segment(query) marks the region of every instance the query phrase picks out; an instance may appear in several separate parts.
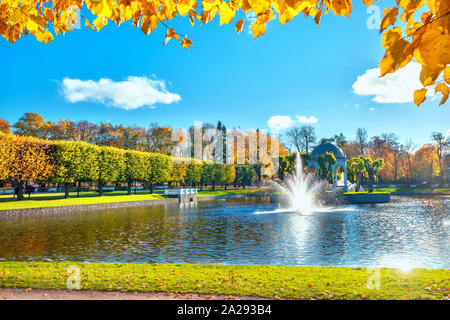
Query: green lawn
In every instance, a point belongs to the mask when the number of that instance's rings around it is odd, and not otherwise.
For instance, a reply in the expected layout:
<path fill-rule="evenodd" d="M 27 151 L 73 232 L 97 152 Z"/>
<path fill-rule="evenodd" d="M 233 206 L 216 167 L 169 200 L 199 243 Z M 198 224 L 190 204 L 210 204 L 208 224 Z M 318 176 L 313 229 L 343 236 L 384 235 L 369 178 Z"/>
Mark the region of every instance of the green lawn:
<path fill-rule="evenodd" d="M 406 193 L 423 194 L 428 194 L 432 193 L 439 194 L 450 194 L 450 188 L 375 188 L 373 189 L 377 192 L 387 192 L 391 193 L 396 192 Z"/>
<path fill-rule="evenodd" d="M 0 287 L 36 288 L 45 289 L 67 289 L 67 282 L 69 275 L 67 268 L 71 265 L 80 266 L 81 290 L 128 291 L 139 292 L 197 293 L 208 294 L 238 295 L 306 299 L 450 299 L 449 283 L 450 277 L 450 270 L 435 270 L 417 269 L 407 273 L 394 269 L 380 269 L 380 288 L 367 289 L 368 278 L 374 275 L 364 268 L 324 267 L 241 266 L 172 264 L 94 263 L 19 262 L 0 262 Z"/>
<path fill-rule="evenodd" d="M 374 190 L 374 191 L 370 193 L 371 192 L 366 191 L 362 192 L 358 192 L 354 191 L 345 192 L 342 194 L 370 194 L 368 193 L 373 194 L 385 194 L 390 192 L 384 191 Z"/>
<path fill-rule="evenodd" d="M 138 190 L 136 194 L 128 195 L 126 191 L 105 192 L 102 197 L 99 197 L 97 192 L 81 192 L 78 198 L 76 192 L 69 193 L 69 198 L 65 198 L 63 193 L 32 194 L 30 199 L 27 195 L 23 201 L 17 201 L 17 198 L 12 199 L 12 195 L 0 195 L 0 210 L 27 209 L 36 208 L 63 206 L 94 204 L 111 203 L 134 201 L 162 199 L 166 197 L 159 193 L 149 194 L 149 190 Z M 220 190 L 212 191 L 206 190 L 198 193 L 198 197 L 207 196 L 214 196 L 232 194 L 243 194 L 258 191 L 254 187 L 253 189 L 225 190 Z"/>
<path fill-rule="evenodd" d="M 64 197 L 64 193 L 60 192 L 53 193 L 31 193 L 31 199 L 40 200 L 52 200 Z M 120 196 L 127 195 L 127 191 L 118 191 L 108 192 L 104 191 L 103 196 Z M 80 197 L 98 197 L 98 192 L 90 191 L 88 192 L 80 192 Z M 8 201 L 12 200 L 13 195 L 0 195 L 0 201 Z M 149 194 L 149 190 L 137 190 L 136 193 L 138 195 L 142 195 Z M 72 198 L 78 197 L 76 192 L 70 192 L 69 195 Z M 155 189 L 154 193 L 156 194 L 163 193 L 160 191 L 156 191 Z M 24 194 L 25 198 L 28 199 L 28 195 Z M 134 190 L 132 194 L 134 196 Z M 14 199 L 17 200 L 17 198 Z"/>
<path fill-rule="evenodd" d="M 0 199 L 0 210 L 24 209 L 63 206 L 82 205 L 91 204 L 112 203 L 132 201 L 163 199 L 165 197 L 160 194 L 146 194 L 126 195 L 126 193 L 116 194 L 105 194 L 100 198 L 97 193 L 82 194 L 78 199 L 75 194 L 68 198 L 64 198 L 63 195 L 35 196 L 30 199 L 26 198 L 24 201 L 11 200 L 10 196 L 8 200 Z"/>

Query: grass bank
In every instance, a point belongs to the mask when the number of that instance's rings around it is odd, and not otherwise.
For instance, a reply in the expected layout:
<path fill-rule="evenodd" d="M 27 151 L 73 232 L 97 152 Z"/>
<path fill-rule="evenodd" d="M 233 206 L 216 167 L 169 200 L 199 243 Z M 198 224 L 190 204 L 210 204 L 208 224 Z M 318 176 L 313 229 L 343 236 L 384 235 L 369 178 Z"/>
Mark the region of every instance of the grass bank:
<path fill-rule="evenodd" d="M 418 195 L 423 194 L 441 194 L 450 195 L 450 188 L 374 188 L 374 191 L 379 192 L 400 193 L 409 193 Z"/>
<path fill-rule="evenodd" d="M 0 195 L 0 211 L 4 210 L 25 209 L 80 205 L 96 204 L 115 203 L 137 201 L 163 199 L 166 197 L 160 193 L 149 194 L 149 191 L 139 190 L 134 194 L 128 195 L 126 191 L 107 192 L 101 197 L 99 197 L 97 192 L 81 192 L 79 198 L 75 192 L 69 194 L 69 198 L 65 198 L 63 193 L 32 194 L 29 199 L 27 195 L 23 201 L 17 201 L 17 198 L 13 199 L 11 195 Z M 240 189 L 236 190 L 232 189 L 228 190 L 218 190 L 212 191 L 206 190 L 198 193 L 198 197 L 209 196 L 215 196 L 233 194 L 244 194 L 259 191 L 255 188 L 251 188 L 247 189 Z"/>
<path fill-rule="evenodd" d="M 95 204 L 113 203 L 135 201 L 162 199 L 165 197 L 160 194 L 142 194 L 144 193 L 129 195 L 123 192 L 119 193 L 108 193 L 99 198 L 98 193 L 92 192 L 86 192 L 77 197 L 75 193 L 71 194 L 69 198 L 64 198 L 64 194 L 38 194 L 34 195 L 30 198 L 26 198 L 21 201 L 17 201 L 17 199 L 11 199 L 11 197 L 0 199 L 0 211 L 5 210 L 23 209 L 52 207 Z"/>
<path fill-rule="evenodd" d="M 204 265 L 178 264 L 86 263 L 28 262 L 0 262 L 0 287 L 36 288 L 45 289 L 67 289 L 68 267 L 72 265 L 80 266 L 81 290 L 186 293 L 259 296 L 275 298 L 324 299 L 450 299 L 450 270 L 434 270 L 418 269 L 405 273 L 395 269 L 380 269 L 380 289 L 367 289 L 368 278 L 374 275 L 363 268 L 327 267 L 244 266 Z"/>
<path fill-rule="evenodd" d="M 367 192 L 369 191 L 360 192 L 352 191 L 348 191 L 350 192 L 345 192 L 342 194 L 386 194 L 390 192 L 379 191 Z"/>

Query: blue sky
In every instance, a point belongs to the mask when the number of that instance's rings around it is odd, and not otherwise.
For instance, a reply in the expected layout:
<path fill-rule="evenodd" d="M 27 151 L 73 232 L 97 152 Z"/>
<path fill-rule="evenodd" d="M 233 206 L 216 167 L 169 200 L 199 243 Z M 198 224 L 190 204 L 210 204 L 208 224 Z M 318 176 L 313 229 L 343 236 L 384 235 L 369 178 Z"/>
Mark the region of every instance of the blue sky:
<path fill-rule="evenodd" d="M 166 29 L 161 25 L 147 37 L 137 28 L 126 23 L 118 27 L 111 23 L 98 33 L 82 25 L 80 29 L 58 36 L 47 45 L 39 43 L 30 35 L 12 45 L 4 39 L 0 39 L 0 117 L 14 123 L 24 112 L 38 112 L 47 120 L 70 119 L 75 121 L 86 120 L 93 122 L 109 121 L 114 124 L 149 126 L 153 122 L 177 128 L 187 128 L 196 120 L 215 123 L 221 119 L 228 127 L 253 128 L 267 128 L 271 116 L 289 116 L 295 125 L 296 116 L 313 117 L 319 120 L 314 124 L 318 137 L 327 137 L 340 132 L 352 139 L 358 126 L 367 128 L 369 136 L 390 132 L 396 132 L 403 142 L 412 137 L 418 145 L 427 142 L 432 131 L 447 132 L 450 127 L 450 110 L 448 106 L 439 106 L 440 99 L 429 99 L 418 108 L 412 102 L 390 103 L 393 98 L 403 100 L 401 86 L 383 97 L 361 94 L 374 91 L 369 85 L 375 81 L 368 70 L 375 68 L 384 54 L 378 30 L 368 28 L 366 24 L 370 16 L 360 2 L 356 0 L 351 18 L 336 17 L 332 14 L 323 15 L 320 27 L 300 14 L 282 27 L 278 20 L 267 23 L 265 35 L 254 40 L 246 24 L 242 33 L 238 35 L 233 28 L 238 18 L 228 25 L 219 26 L 218 16 L 208 24 L 191 26 L 187 19 L 177 19 L 168 23 L 180 33 L 186 33 L 195 45 L 187 51 L 174 40 L 163 46 Z M 164 80 L 166 97 L 169 92 L 173 103 L 162 103 L 126 110 L 110 101 L 93 101 L 96 91 L 87 93 L 90 99 L 81 97 L 70 102 L 62 79 L 80 80 L 84 88 L 103 78 L 110 79 L 113 86 L 131 76 L 151 79 L 154 86 Z M 367 74 L 358 85 L 358 95 L 352 88 L 358 77 Z M 128 92 L 124 99 L 130 101 L 134 94 Z M 383 83 L 379 84 L 378 92 L 384 92 Z"/>

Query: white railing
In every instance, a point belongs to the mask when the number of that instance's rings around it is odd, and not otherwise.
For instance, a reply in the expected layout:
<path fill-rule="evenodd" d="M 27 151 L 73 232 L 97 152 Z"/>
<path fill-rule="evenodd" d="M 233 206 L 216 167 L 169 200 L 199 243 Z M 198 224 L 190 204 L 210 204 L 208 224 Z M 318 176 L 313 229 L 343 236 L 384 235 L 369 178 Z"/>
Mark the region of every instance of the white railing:
<path fill-rule="evenodd" d="M 179 189 L 165 189 L 164 191 L 164 195 L 175 196 L 187 194 L 197 194 L 197 189 L 195 188 L 181 188 Z"/>

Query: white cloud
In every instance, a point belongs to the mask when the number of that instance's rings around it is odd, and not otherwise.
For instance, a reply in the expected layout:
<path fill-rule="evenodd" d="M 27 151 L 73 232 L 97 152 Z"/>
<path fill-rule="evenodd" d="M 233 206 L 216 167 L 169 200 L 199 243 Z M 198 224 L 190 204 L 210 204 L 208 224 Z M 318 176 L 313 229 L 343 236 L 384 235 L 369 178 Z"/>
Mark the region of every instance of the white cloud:
<path fill-rule="evenodd" d="M 299 116 L 297 115 L 296 117 L 298 122 L 301 123 L 306 123 L 313 124 L 318 122 L 318 119 L 316 117 L 312 116 L 308 117 L 304 116 Z"/>
<path fill-rule="evenodd" d="M 181 100 L 180 95 L 167 91 L 164 80 L 150 79 L 146 77 L 129 76 L 126 80 L 116 82 L 110 79 L 104 78 L 97 81 L 64 78 L 62 82 L 62 92 L 66 100 L 72 103 L 87 101 L 95 102 L 127 110 L 133 110 L 144 106 L 155 107 L 156 104 L 168 104 L 175 103 Z"/>
<path fill-rule="evenodd" d="M 368 110 L 370 111 L 374 111 L 375 109 L 376 108 L 372 107 Z"/>
<path fill-rule="evenodd" d="M 288 128 L 297 123 L 304 123 L 313 124 L 318 122 L 318 119 L 316 117 L 312 116 L 309 117 L 296 115 L 296 120 L 293 120 L 290 116 L 274 115 L 267 122 L 269 128 L 273 130 L 283 130 Z"/>
<path fill-rule="evenodd" d="M 374 96 L 372 100 L 379 103 L 404 103 L 413 102 L 413 91 L 423 87 L 419 80 L 421 65 L 416 62 L 412 62 L 392 74 L 388 74 L 381 78 L 380 77 L 380 68 L 368 69 L 364 74 L 358 77 L 352 87 L 354 92 L 359 95 L 368 96 Z M 433 90 L 431 87 L 427 92 L 427 96 L 433 96 L 434 94 Z"/>
<path fill-rule="evenodd" d="M 290 116 L 274 115 L 267 122 L 268 125 L 270 129 L 279 130 L 281 130 L 289 128 L 294 122 L 291 118 Z"/>

